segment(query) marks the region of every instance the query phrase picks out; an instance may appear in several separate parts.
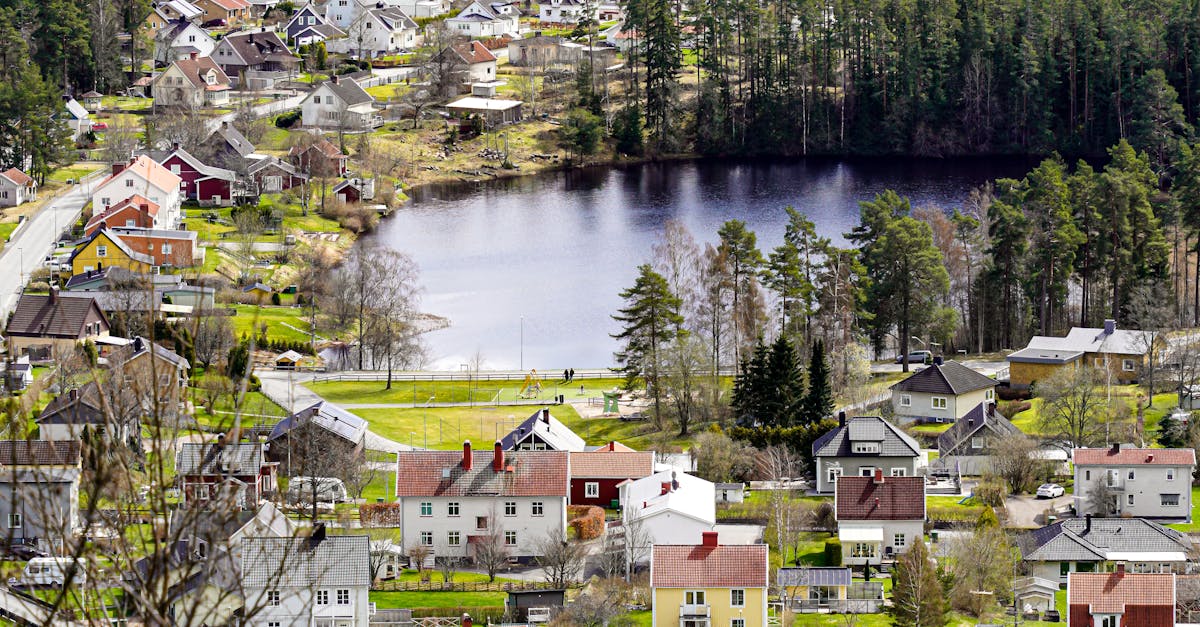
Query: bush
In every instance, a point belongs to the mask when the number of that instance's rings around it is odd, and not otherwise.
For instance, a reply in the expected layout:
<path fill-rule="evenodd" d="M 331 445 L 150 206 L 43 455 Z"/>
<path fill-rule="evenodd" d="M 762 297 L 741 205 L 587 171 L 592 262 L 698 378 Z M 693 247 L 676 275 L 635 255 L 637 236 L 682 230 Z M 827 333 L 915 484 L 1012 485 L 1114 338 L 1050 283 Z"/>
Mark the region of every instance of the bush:
<path fill-rule="evenodd" d="M 842 562 L 842 546 L 840 542 L 837 538 L 830 538 L 825 541 L 824 548 L 824 565 L 831 567 L 841 566 Z"/>
<path fill-rule="evenodd" d="M 1008 492 L 1007 487 L 1002 480 L 995 478 L 988 478 L 977 484 L 973 490 L 975 499 L 985 506 L 992 507 L 998 507 L 1003 505 Z"/>
<path fill-rule="evenodd" d="M 282 114 L 275 119 L 275 126 L 282 129 L 289 129 L 300 121 L 301 117 L 301 111 L 297 110 L 288 113 Z"/>
<path fill-rule="evenodd" d="M 935 505 L 927 507 L 927 517 L 930 522 L 934 524 L 943 523 L 968 523 L 973 525 L 977 522 L 985 507 L 981 506 L 972 506 L 968 507 L 958 506 L 948 506 Z"/>
<path fill-rule="evenodd" d="M 581 541 L 596 539 L 603 535 L 605 527 L 605 517 L 603 508 L 593 506 L 569 505 L 568 510 L 568 525 L 575 530 L 576 538 Z"/>
<path fill-rule="evenodd" d="M 392 502 L 390 503 L 368 503 L 364 504 L 359 507 L 359 515 L 360 521 L 364 527 L 383 526 L 396 526 L 400 524 L 402 516 L 401 507 L 399 503 Z"/>
<path fill-rule="evenodd" d="M 271 299 L 272 305 L 279 306 L 281 305 L 281 295 L 277 292 L 273 292 L 271 295 Z"/>
<path fill-rule="evenodd" d="M 475 624 L 486 624 L 492 621 L 498 621 L 505 614 L 505 608 L 501 606 L 462 606 L 455 608 L 436 607 L 426 608 L 412 608 L 412 618 L 444 617 L 448 615 L 456 615 L 469 614 L 473 620 Z"/>
<path fill-rule="evenodd" d="M 1013 400 L 1015 401 L 1001 402 L 997 404 L 997 410 L 1006 418 L 1012 420 L 1017 414 L 1032 408 L 1031 402 L 1022 400 Z"/>

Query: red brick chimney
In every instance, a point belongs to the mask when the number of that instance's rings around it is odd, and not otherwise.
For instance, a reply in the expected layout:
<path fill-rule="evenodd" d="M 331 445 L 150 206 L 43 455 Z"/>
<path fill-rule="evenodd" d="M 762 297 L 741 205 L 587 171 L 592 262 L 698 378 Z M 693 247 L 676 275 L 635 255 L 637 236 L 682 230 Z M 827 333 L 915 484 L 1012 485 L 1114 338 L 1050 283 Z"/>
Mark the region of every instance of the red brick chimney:
<path fill-rule="evenodd" d="M 461 465 L 464 471 L 469 471 L 472 467 L 472 452 L 470 439 L 463 442 L 463 456 Z"/>
<path fill-rule="evenodd" d="M 498 473 L 503 472 L 505 465 L 505 458 L 503 449 L 500 441 L 495 441 L 494 446 L 493 471 Z"/>
<path fill-rule="evenodd" d="M 339 84 L 339 80 L 340 80 L 338 75 L 334 74 L 331 78 L 331 82 L 336 85 L 337 84 Z"/>
<path fill-rule="evenodd" d="M 712 547 L 714 548 L 719 546 L 718 539 L 718 532 L 714 531 L 706 531 L 702 533 L 702 546 L 707 547 Z"/>
<path fill-rule="evenodd" d="M 121 173 L 126 167 L 126 162 L 121 162 L 112 164 L 112 175 L 116 175 Z"/>
<path fill-rule="evenodd" d="M 198 57 L 198 52 L 189 52 L 189 58 L 192 60 L 196 60 Z"/>
<path fill-rule="evenodd" d="M 671 482 L 661 482 L 661 488 L 660 495 L 668 494 L 671 490 L 671 486 L 672 486 Z"/>
<path fill-rule="evenodd" d="M 550 425 L 550 410 L 547 408 L 543 408 L 542 413 L 542 419 L 545 424 Z"/>
<path fill-rule="evenodd" d="M 883 484 L 885 480 L 884 479 L 883 473 L 882 469 L 875 469 L 873 481 L 876 484 Z"/>
<path fill-rule="evenodd" d="M 1119 562 L 1116 567 L 1116 574 L 1118 578 L 1124 577 L 1126 571 L 1126 567 L 1124 562 Z"/>
<path fill-rule="evenodd" d="M 55 286 L 51 286 L 49 293 L 49 303 L 53 306 L 57 304 L 58 300 L 58 288 Z"/>

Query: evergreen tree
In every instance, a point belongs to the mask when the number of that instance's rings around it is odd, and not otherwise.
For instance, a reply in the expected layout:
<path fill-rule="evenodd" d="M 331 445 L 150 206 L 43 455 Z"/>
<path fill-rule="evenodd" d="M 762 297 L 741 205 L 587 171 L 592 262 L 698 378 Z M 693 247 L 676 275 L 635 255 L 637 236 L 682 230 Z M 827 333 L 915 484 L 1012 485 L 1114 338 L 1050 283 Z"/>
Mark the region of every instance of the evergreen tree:
<path fill-rule="evenodd" d="M 767 366 L 762 386 L 766 392 L 762 412 L 766 424 L 783 427 L 791 426 L 799 422 L 804 394 L 803 373 L 798 362 L 795 347 L 787 337 L 782 335 L 772 344 L 769 354 Z"/>
<path fill-rule="evenodd" d="M 733 320 L 733 341 L 736 360 L 740 361 L 740 348 L 751 338 L 757 336 L 762 315 L 758 286 L 756 278 L 764 261 L 761 251 L 757 247 L 756 233 L 746 228 L 745 222 L 738 220 L 729 220 L 722 225 L 718 232 L 720 243 L 717 250 L 719 256 L 724 262 L 730 282 L 732 303 L 731 313 Z"/>
<path fill-rule="evenodd" d="M 916 538 L 912 546 L 897 561 L 893 576 L 892 604 L 888 609 L 892 624 L 898 627 L 942 627 L 949 622 L 949 612 L 937 565 L 921 538 Z"/>
<path fill-rule="evenodd" d="M 620 154 L 632 156 L 640 156 L 644 150 L 644 142 L 640 108 L 635 104 L 630 104 L 619 111 L 613 120 L 612 135 L 616 141 L 615 151 Z"/>
<path fill-rule="evenodd" d="M 806 424 L 815 423 L 832 414 L 834 407 L 829 368 L 825 355 L 824 342 L 818 339 L 814 343 L 811 353 L 808 371 L 808 389 L 804 398 L 800 418 L 801 423 Z"/>
<path fill-rule="evenodd" d="M 751 355 L 743 358 L 739 364 L 738 372 L 735 378 L 732 392 L 731 405 L 737 423 L 743 426 L 754 426 L 766 424 L 769 418 L 763 412 L 771 392 L 767 387 L 769 351 L 760 337 Z"/>
<path fill-rule="evenodd" d="M 648 263 L 638 267 L 638 276 L 634 285 L 619 294 L 626 305 L 612 318 L 622 324 L 623 329 L 612 337 L 623 343 L 623 348 L 614 355 L 625 376 L 627 387 L 631 387 L 638 378 L 644 381 L 653 400 L 656 421 L 662 417 L 662 387 L 660 383 L 663 362 L 661 352 L 664 346 L 681 335 L 682 317 L 679 312 L 681 304 L 679 299 L 671 293 L 665 278 L 654 271 Z"/>

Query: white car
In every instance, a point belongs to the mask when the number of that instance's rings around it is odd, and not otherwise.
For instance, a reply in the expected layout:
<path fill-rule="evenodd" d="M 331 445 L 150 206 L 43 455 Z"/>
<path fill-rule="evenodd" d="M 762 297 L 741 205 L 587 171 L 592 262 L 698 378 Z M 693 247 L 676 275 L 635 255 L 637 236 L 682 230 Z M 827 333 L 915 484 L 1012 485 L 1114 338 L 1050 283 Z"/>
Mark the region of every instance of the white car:
<path fill-rule="evenodd" d="M 1065 490 L 1062 485 L 1052 483 L 1041 484 L 1037 490 L 1036 495 L 1039 498 L 1054 498 L 1062 496 L 1065 494 Z"/>

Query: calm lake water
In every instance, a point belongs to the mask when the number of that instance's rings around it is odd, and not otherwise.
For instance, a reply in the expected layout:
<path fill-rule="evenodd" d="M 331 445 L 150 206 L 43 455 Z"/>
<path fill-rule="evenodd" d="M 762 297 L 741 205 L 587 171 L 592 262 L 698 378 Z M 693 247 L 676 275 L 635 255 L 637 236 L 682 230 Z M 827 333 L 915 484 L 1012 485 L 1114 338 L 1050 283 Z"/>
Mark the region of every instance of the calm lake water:
<path fill-rule="evenodd" d="M 451 327 L 427 334 L 431 368 L 456 370 L 480 352 L 486 369 L 525 367 L 552 372 L 568 369 L 612 366 L 616 344 L 609 335 L 619 330 L 610 317 L 622 303 L 617 294 L 633 282 L 637 265 L 648 260 L 665 222 L 672 217 L 685 223 L 699 241 L 715 242 L 717 228 L 729 218 L 743 219 L 756 234 L 764 253 L 781 242 L 786 220 L 785 206 L 791 205 L 808 214 L 821 234 L 837 241 L 858 222 L 858 203 L 890 187 L 913 201 L 913 205 L 952 208 L 960 204 L 973 186 L 998 177 L 1020 177 L 1030 165 L 1020 160 L 797 160 L 672 162 L 555 173 L 479 184 L 422 188 L 410 204 L 382 222 L 376 237 L 387 245 L 412 255 L 420 266 L 424 292 L 422 310 L 450 319 Z"/>

